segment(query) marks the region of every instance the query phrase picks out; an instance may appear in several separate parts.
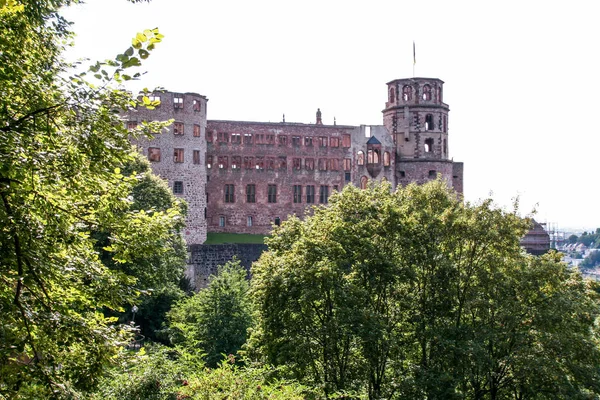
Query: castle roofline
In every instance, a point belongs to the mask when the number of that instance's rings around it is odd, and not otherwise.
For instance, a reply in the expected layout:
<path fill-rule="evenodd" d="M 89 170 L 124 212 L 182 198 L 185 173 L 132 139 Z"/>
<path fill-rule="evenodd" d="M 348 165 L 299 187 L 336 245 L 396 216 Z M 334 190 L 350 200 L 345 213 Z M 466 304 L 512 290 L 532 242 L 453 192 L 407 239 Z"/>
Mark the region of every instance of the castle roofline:
<path fill-rule="evenodd" d="M 241 124 L 259 125 L 282 126 L 290 126 L 309 127 L 315 129 L 320 129 L 325 128 L 332 129 L 330 128 L 347 129 L 354 129 L 359 128 L 358 126 L 340 125 L 334 125 L 314 124 L 310 123 L 288 122 L 271 122 L 249 121 L 243 121 L 221 120 L 207 120 L 207 123 L 218 123 Z"/>
<path fill-rule="evenodd" d="M 431 81 L 437 81 L 443 84 L 445 82 L 438 78 L 417 77 L 412 77 L 410 78 L 403 78 L 395 79 L 391 81 L 387 82 L 387 86 L 388 85 L 395 82 L 408 81 L 426 80 Z"/>

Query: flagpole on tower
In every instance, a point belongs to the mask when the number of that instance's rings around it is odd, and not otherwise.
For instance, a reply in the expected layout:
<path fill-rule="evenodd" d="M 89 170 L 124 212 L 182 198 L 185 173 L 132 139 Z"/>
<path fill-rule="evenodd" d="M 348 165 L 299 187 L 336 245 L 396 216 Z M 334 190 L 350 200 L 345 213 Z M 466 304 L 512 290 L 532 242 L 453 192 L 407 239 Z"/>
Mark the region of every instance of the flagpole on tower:
<path fill-rule="evenodd" d="M 416 57 L 416 49 L 415 42 L 413 39 L 413 77 L 415 77 L 415 73 Z"/>

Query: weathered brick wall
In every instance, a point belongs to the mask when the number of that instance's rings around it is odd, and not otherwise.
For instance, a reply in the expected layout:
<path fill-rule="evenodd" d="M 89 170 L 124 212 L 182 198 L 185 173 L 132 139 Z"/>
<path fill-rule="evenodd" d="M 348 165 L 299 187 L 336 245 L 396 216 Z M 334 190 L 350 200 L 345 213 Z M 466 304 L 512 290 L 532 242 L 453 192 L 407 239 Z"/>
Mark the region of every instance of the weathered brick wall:
<path fill-rule="evenodd" d="M 206 222 L 205 215 L 206 199 L 205 188 L 206 180 L 205 159 L 206 147 L 205 134 L 207 101 L 205 97 L 195 93 L 186 93 L 178 94 L 170 92 L 153 94 L 161 98 L 161 105 L 153 110 L 142 108 L 130 112 L 127 117 L 130 122 L 175 120 L 175 123 L 183 124 L 183 134 L 175 134 L 175 124 L 173 124 L 163 132 L 157 133 L 153 139 L 140 138 L 136 143 L 144 155 L 149 156 L 148 149 L 152 147 L 160 149 L 160 161 L 151 161 L 153 172 L 168 181 L 169 186 L 173 189 L 176 181 L 182 184 L 182 193 L 175 193 L 188 202 L 188 212 L 184 237 L 188 244 L 200 244 L 206 240 Z M 174 157 L 175 149 L 183 149 L 183 157 L 177 163 Z M 194 150 L 198 157 L 194 160 Z"/>
<path fill-rule="evenodd" d="M 216 244 L 214 245 L 194 245 L 189 247 L 190 258 L 188 262 L 188 275 L 191 279 L 197 290 L 207 286 L 210 275 L 216 274 L 219 266 L 223 265 L 234 258 L 237 258 L 248 272 L 248 277 L 252 263 L 258 260 L 263 252 L 267 250 L 267 246 L 263 244 Z"/>
<path fill-rule="evenodd" d="M 341 189 L 345 183 L 344 158 L 352 158 L 352 149 L 343 145 L 343 135 L 355 135 L 356 127 L 287 123 L 274 123 L 223 121 L 208 121 L 207 126 L 208 143 L 207 148 L 207 159 L 213 158 L 211 168 L 207 168 L 208 174 L 207 190 L 208 196 L 208 228 L 210 232 L 225 232 L 267 234 L 278 217 L 281 222 L 290 214 L 303 215 L 308 207 L 320 203 L 320 186 L 327 186 L 329 195 L 336 189 Z M 293 185 L 302 185 L 301 203 L 294 203 Z M 255 185 L 255 203 L 248 202 L 246 191 L 247 185 Z M 306 188 L 309 184 L 314 186 L 314 203 L 308 204 L 306 196 Z M 319 170 L 319 160 L 330 162 L 337 159 L 337 171 L 329 164 L 326 170 Z M 276 202 L 270 203 L 268 197 L 268 185 L 276 185 Z M 234 196 L 226 201 L 225 194 L 225 185 L 233 185 Z M 253 163 L 249 169 L 244 163 L 244 157 L 253 157 Z M 310 170 L 306 168 L 306 159 L 313 159 L 314 169 Z M 321 137 L 328 138 L 327 147 L 321 147 L 319 141 Z M 330 138 L 338 138 L 338 147 L 332 147 Z M 264 164 L 262 168 L 256 168 L 258 159 L 262 157 Z M 301 160 L 300 169 L 294 168 L 294 159 Z M 267 163 L 269 158 L 274 160 L 274 168 L 270 169 Z M 233 157 L 239 157 L 240 165 L 233 166 Z M 227 157 L 227 163 L 220 164 L 219 157 Z M 306 137 L 312 138 L 312 145 L 306 145 Z M 293 137 L 299 137 L 298 146 L 293 141 Z M 280 138 L 285 138 L 285 143 L 281 143 Z M 244 143 L 247 134 L 249 139 Z M 252 218 L 251 225 L 248 217 Z"/>

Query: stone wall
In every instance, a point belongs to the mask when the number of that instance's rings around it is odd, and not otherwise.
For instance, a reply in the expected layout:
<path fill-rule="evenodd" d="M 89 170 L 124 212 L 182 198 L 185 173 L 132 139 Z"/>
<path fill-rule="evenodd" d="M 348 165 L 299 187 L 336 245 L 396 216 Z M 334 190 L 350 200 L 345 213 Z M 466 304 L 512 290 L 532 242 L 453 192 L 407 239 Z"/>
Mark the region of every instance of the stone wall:
<path fill-rule="evenodd" d="M 257 261 L 262 253 L 267 250 L 267 246 L 263 244 L 215 244 L 213 245 L 193 245 L 188 248 L 189 253 L 188 270 L 187 275 L 195 286 L 197 290 L 207 286 L 209 276 L 217 273 L 218 266 L 223 265 L 234 258 L 238 259 L 248 272 L 248 276 L 250 276 L 250 268 L 253 262 Z"/>

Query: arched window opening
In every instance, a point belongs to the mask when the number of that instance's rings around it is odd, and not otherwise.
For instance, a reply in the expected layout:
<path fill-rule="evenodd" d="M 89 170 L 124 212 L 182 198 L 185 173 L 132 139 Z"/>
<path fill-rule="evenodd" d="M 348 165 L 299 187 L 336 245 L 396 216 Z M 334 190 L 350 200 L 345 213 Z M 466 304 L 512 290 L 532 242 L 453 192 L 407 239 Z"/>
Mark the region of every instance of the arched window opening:
<path fill-rule="evenodd" d="M 433 150 L 433 146 L 434 142 L 433 138 L 427 138 L 425 141 L 424 148 L 426 153 L 432 152 Z"/>
<path fill-rule="evenodd" d="M 380 154 L 379 150 L 375 149 L 373 151 L 373 163 L 375 164 L 379 164 L 380 162 Z"/>
<path fill-rule="evenodd" d="M 367 153 L 367 164 L 379 164 L 380 162 L 380 155 L 379 150 L 375 149 L 369 149 Z"/>
<path fill-rule="evenodd" d="M 412 94 L 413 90 L 411 86 L 409 85 L 405 85 L 403 88 L 402 93 L 403 99 L 404 101 L 408 101 L 412 100 Z"/>
<path fill-rule="evenodd" d="M 383 163 L 386 167 L 390 166 L 390 153 L 386 151 L 385 151 L 383 155 Z"/>
<path fill-rule="evenodd" d="M 395 101 L 395 90 L 394 88 L 390 88 L 389 95 L 389 101 L 390 103 L 394 103 Z"/>
<path fill-rule="evenodd" d="M 432 99 L 432 90 L 430 85 L 427 84 L 423 86 L 422 100 L 429 101 Z"/>
<path fill-rule="evenodd" d="M 433 131 L 434 129 L 433 115 L 431 114 L 427 114 L 425 120 L 425 130 L 429 131 Z"/>
<path fill-rule="evenodd" d="M 362 166 L 362 164 L 363 166 L 365 161 L 364 158 L 364 152 L 362 151 L 358 151 L 357 156 L 357 164 Z"/>
<path fill-rule="evenodd" d="M 366 176 L 362 176 L 361 179 L 360 185 L 361 189 L 366 189 L 367 187 L 368 182 L 368 178 Z"/>

